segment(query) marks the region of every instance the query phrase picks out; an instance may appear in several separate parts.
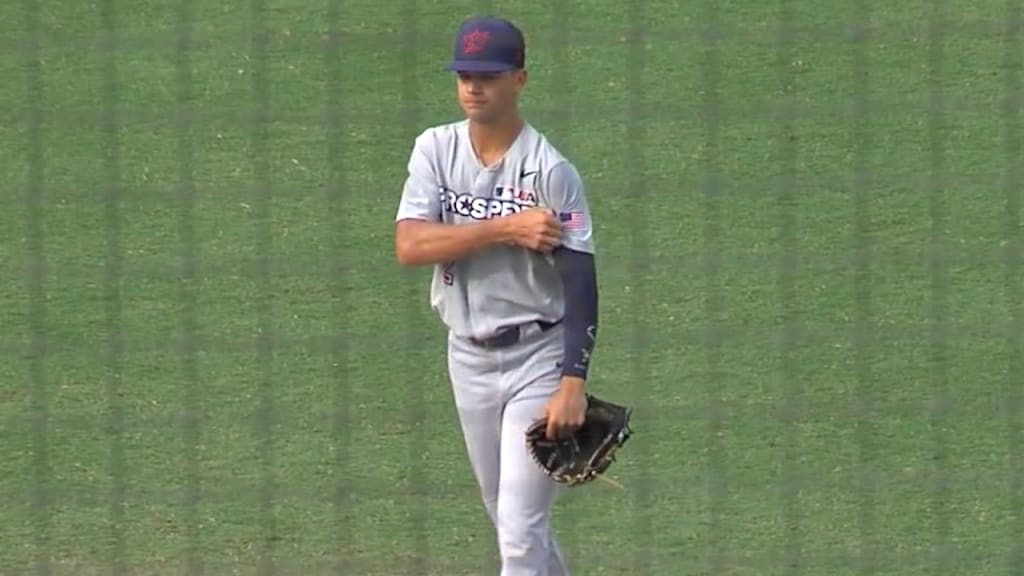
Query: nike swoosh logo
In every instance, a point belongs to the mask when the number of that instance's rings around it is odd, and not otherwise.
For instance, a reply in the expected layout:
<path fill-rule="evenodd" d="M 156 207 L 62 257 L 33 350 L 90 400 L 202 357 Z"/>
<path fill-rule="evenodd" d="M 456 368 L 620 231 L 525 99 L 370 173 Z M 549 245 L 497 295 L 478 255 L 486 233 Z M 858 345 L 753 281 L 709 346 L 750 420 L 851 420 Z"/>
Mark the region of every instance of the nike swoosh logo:
<path fill-rule="evenodd" d="M 524 169 L 523 168 L 520 172 L 519 177 L 521 178 L 525 178 L 530 175 L 537 173 L 540 170 L 532 170 L 528 171 Z"/>

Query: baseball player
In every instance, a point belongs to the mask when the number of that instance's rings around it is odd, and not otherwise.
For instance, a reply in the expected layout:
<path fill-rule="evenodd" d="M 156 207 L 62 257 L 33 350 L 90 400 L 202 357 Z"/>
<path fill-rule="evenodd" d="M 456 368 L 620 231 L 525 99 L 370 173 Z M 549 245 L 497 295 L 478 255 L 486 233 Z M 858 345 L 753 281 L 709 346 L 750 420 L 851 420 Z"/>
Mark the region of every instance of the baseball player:
<path fill-rule="evenodd" d="M 519 114 L 518 97 L 526 82 L 524 34 L 510 21 L 494 18 L 471 18 L 459 26 L 450 69 L 456 75 L 457 96 L 466 120 L 428 128 L 415 139 L 396 217 L 396 256 L 401 265 L 434 265 L 430 301 L 448 331 L 447 366 L 468 455 L 486 509 L 496 529 L 502 576 L 564 576 L 569 573 L 551 528 L 550 515 L 558 487 L 528 455 L 523 434 L 534 420 L 547 416 L 549 437 L 577 429 L 583 422 L 586 406 L 585 385 L 598 325 L 598 297 L 591 219 L 582 180 L 573 164 Z"/>

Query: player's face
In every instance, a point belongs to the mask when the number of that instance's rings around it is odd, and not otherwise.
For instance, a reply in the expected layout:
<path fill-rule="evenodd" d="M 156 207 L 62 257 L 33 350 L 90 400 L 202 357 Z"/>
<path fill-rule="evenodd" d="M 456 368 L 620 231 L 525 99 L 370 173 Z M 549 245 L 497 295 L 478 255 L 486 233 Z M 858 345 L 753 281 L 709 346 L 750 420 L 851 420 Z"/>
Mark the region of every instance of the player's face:
<path fill-rule="evenodd" d="M 485 124 L 499 121 L 515 108 L 519 94 L 526 80 L 526 71 L 518 70 L 500 73 L 459 73 L 457 77 L 457 87 L 459 103 L 469 120 Z"/>

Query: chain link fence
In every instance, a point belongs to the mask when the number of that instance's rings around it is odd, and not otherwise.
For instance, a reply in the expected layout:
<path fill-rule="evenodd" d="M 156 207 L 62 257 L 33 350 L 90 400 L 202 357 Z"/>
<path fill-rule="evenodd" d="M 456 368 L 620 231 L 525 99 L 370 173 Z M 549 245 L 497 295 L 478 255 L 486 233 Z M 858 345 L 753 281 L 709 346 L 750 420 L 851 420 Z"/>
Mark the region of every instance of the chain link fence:
<path fill-rule="evenodd" d="M 643 1 L 478 2 L 253 0 L 246 4 L 109 0 L 87 3 L 23 1 L 1 7 L 4 201 L 0 419 L 0 574 L 263 574 L 496 574 L 496 549 L 462 447 L 443 362 L 443 334 L 427 306 L 425 270 L 400 270 L 392 258 L 391 226 L 412 138 L 423 128 L 458 118 L 450 79 L 440 71 L 458 21 L 476 12 L 506 13 L 525 27 L 531 79 L 524 105 L 528 117 L 582 168 L 597 222 L 603 325 L 593 386 L 636 410 L 637 432 L 614 469 L 626 490 L 587 487 L 560 500 L 555 525 L 578 574 L 1024 574 L 1024 504 L 1022 310 L 1021 4 L 1013 1 L 764 3 Z"/>

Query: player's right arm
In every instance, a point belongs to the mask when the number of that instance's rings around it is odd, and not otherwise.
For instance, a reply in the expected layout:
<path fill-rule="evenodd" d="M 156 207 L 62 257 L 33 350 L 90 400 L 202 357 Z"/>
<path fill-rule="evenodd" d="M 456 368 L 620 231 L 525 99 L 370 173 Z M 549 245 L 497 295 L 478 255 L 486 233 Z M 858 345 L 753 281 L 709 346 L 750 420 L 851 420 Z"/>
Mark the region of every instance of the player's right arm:
<path fill-rule="evenodd" d="M 435 264 L 460 260 L 478 251 L 511 241 L 511 236 L 507 226 L 498 219 L 478 223 L 459 225 L 446 224 L 411 218 L 398 221 L 396 225 L 396 254 L 398 262 L 405 266 Z"/>
<path fill-rule="evenodd" d="M 462 259 L 478 251 L 499 245 L 512 243 L 543 251 L 551 251 L 560 241 L 561 229 L 558 220 L 548 211 L 526 211 L 509 217 L 497 218 L 476 223 L 454 225 L 442 223 L 441 184 L 428 155 L 433 144 L 430 136 L 422 135 L 417 139 L 408 164 L 408 172 L 396 218 L 395 247 L 398 263 L 407 266 L 438 264 Z"/>

